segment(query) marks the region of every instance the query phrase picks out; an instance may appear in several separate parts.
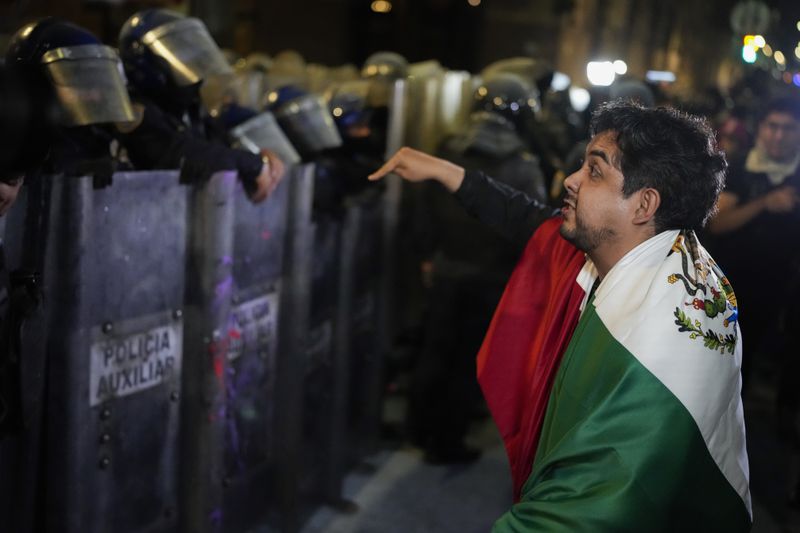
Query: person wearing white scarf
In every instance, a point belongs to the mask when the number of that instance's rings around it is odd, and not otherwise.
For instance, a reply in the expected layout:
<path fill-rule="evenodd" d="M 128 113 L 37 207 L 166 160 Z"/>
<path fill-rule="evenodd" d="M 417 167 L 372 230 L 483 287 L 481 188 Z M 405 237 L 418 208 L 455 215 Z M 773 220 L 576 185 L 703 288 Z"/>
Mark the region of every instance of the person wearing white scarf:
<path fill-rule="evenodd" d="M 778 430 L 792 441 L 800 442 L 800 437 L 794 423 L 795 415 L 800 405 L 800 396 L 797 392 L 800 377 L 796 349 L 788 340 L 800 317 L 794 310 L 792 302 L 800 287 L 800 150 L 800 101 L 796 99 L 777 99 L 769 104 L 759 123 L 755 145 L 741 163 L 732 165 L 725 190 L 720 194 L 717 215 L 710 221 L 709 230 L 716 241 L 707 242 L 710 250 L 725 268 L 727 275 L 736 288 L 737 299 L 744 311 L 739 317 L 744 337 L 744 350 L 748 355 L 742 364 L 746 390 L 753 356 L 769 358 L 781 368 L 777 402 Z"/>

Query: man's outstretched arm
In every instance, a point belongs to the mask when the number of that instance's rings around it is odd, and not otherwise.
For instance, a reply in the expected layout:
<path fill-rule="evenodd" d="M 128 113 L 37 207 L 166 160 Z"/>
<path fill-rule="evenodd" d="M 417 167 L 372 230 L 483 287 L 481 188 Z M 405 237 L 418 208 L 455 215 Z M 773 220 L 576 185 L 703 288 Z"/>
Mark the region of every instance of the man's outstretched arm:
<path fill-rule="evenodd" d="M 419 151 L 404 147 L 395 154 L 379 169 L 369 176 L 369 180 L 377 180 L 390 173 L 394 173 L 411 182 L 434 180 L 439 182 L 459 199 L 469 213 L 508 239 L 521 247 L 525 245 L 536 228 L 545 220 L 557 212 L 550 207 L 538 202 L 519 191 L 496 181 L 479 172 L 467 172 L 464 168 L 442 159 L 434 157 Z"/>

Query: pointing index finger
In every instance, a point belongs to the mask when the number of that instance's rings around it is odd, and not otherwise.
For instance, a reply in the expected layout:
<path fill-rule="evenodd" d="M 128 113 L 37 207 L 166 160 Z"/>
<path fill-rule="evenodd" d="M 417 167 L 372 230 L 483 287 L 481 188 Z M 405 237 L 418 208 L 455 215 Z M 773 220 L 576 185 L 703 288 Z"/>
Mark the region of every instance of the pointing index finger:
<path fill-rule="evenodd" d="M 369 175 L 368 176 L 369 181 L 374 181 L 380 179 L 390 173 L 394 171 L 399 165 L 399 152 L 394 155 L 385 163 L 377 170 Z"/>

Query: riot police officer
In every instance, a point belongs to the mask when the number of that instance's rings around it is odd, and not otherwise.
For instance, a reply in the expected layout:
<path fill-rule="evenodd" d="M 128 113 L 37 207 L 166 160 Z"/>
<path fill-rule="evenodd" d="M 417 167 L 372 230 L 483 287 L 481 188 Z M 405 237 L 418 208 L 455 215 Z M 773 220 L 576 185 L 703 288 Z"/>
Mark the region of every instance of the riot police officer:
<path fill-rule="evenodd" d="M 452 196 L 436 184 L 426 184 L 417 219 L 423 221 L 416 232 L 424 257 L 422 268 L 430 286 L 427 324 L 421 353 L 412 378 L 408 425 L 412 440 L 425 449 L 425 460 L 433 463 L 465 462 L 477 458 L 479 452 L 463 442 L 480 395 L 476 380 L 475 357 L 494 310 L 520 251 L 468 215 Z M 546 198 L 546 190 L 538 159 L 528 151 L 522 135 L 538 104 L 538 91 L 516 74 L 500 73 L 485 81 L 476 91 L 473 111 L 465 130 L 443 141 L 439 154 L 465 167 L 485 170 L 501 182 L 543 202 Z"/>
<path fill-rule="evenodd" d="M 129 122 L 134 118 L 132 107 L 119 66 L 119 58 L 113 49 L 104 45 L 92 34 L 83 28 L 63 20 L 50 17 L 26 25 L 19 29 L 11 40 L 6 56 L 7 64 L 25 74 L 40 91 L 52 91 L 58 104 L 56 122 L 58 127 L 54 127 L 42 168 L 47 174 L 92 175 L 102 180 L 109 179 L 115 166 L 111 151 L 113 132 L 109 124 Z"/>
<path fill-rule="evenodd" d="M 122 27 L 119 38 L 120 54 L 131 89 L 136 117 L 132 124 L 119 126 L 131 161 L 139 168 L 180 168 L 182 180 L 186 182 L 198 182 L 221 170 L 235 170 L 251 200 L 260 202 L 274 189 L 283 174 L 283 163 L 275 153 L 265 149 L 258 155 L 226 146 L 226 134 L 209 115 L 222 105 L 233 71 L 201 21 L 162 9 L 148 9 L 132 15 Z"/>

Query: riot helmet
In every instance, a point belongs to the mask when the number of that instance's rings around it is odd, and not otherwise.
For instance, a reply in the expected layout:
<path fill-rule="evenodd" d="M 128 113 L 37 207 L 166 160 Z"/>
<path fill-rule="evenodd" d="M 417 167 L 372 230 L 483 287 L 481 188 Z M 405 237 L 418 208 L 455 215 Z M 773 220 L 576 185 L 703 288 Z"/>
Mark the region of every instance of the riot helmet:
<path fill-rule="evenodd" d="M 59 123 L 65 126 L 84 126 L 92 124 L 134 121 L 134 116 L 121 68 L 119 58 L 113 49 L 104 45 L 90 32 L 74 24 L 54 18 L 47 18 L 25 25 L 12 37 L 6 56 L 8 66 L 27 71 L 29 75 L 36 76 L 52 88 L 59 105 L 60 112 Z"/>
<path fill-rule="evenodd" d="M 370 105 L 374 107 L 387 107 L 391 98 L 392 88 L 396 80 L 405 79 L 409 73 L 409 66 L 407 60 L 399 54 L 393 52 L 383 51 L 375 53 L 368 57 L 363 66 L 361 72 L 362 78 L 368 79 L 371 83 L 369 98 Z"/>
<path fill-rule="evenodd" d="M 474 93 L 475 102 L 473 106 L 474 111 L 482 110 L 497 114 L 512 122 L 522 132 L 539 107 L 539 93 L 535 88 L 518 75 L 506 72 L 500 72 L 487 77 Z"/>
<path fill-rule="evenodd" d="M 236 148 L 241 148 L 249 151 L 258 154 L 264 149 L 272 150 L 287 164 L 295 164 L 300 162 L 300 157 L 296 150 L 279 126 L 275 117 L 270 111 L 259 113 L 249 108 L 234 104 L 225 106 L 219 114 L 219 119 L 224 128 L 228 131 Z"/>
<path fill-rule="evenodd" d="M 275 110 L 275 115 L 281 127 L 294 146 L 304 155 L 315 154 L 327 149 L 336 148 L 342 146 L 342 140 L 327 104 L 321 96 L 309 93 L 292 86 L 287 86 L 271 92 L 268 96 L 270 108 Z"/>
<path fill-rule="evenodd" d="M 367 126 L 372 114 L 372 110 L 368 105 L 368 99 L 370 91 L 370 82 L 366 80 L 355 80 L 341 83 L 329 89 L 326 95 L 331 113 L 338 128 L 343 137 L 359 135 L 352 132 L 356 129 Z"/>
<path fill-rule="evenodd" d="M 525 145 L 512 122 L 498 114 L 487 111 L 475 111 L 469 117 L 466 125 L 461 132 L 450 140 L 450 149 L 461 155 L 471 152 L 482 154 L 497 159 L 505 159 L 526 149 Z"/>
<path fill-rule="evenodd" d="M 494 62 L 484 68 L 480 74 L 483 79 L 489 79 L 500 73 L 509 73 L 517 75 L 537 89 L 540 95 L 546 93 L 550 88 L 555 72 L 548 62 L 530 57 L 511 57 Z"/>
<path fill-rule="evenodd" d="M 298 87 L 304 90 L 308 90 L 308 77 L 306 61 L 300 53 L 294 50 L 284 50 L 273 56 L 269 72 L 268 83 L 270 88 L 278 88 L 289 85 Z"/>
<path fill-rule="evenodd" d="M 359 152 L 364 155 L 373 155 L 381 158 L 385 155 L 388 117 L 386 107 L 375 107 L 371 97 L 371 93 L 374 84 L 369 80 L 355 80 L 341 83 L 331 88 L 326 95 L 332 115 L 346 148 L 351 152 Z"/>
<path fill-rule="evenodd" d="M 234 65 L 235 75 L 234 85 L 236 96 L 236 102 L 244 106 L 254 109 L 260 109 L 263 104 L 263 97 L 268 92 L 267 79 L 267 74 L 271 67 L 272 61 L 266 54 L 255 52 L 240 60 Z"/>
<path fill-rule="evenodd" d="M 406 77 L 408 73 L 408 62 L 403 56 L 397 53 L 388 51 L 381 51 L 370 55 L 365 62 L 362 71 L 362 77 L 368 78 L 377 77 L 386 78 L 392 80 L 400 79 Z"/>
<path fill-rule="evenodd" d="M 233 75 L 234 71 L 200 19 L 188 17 L 165 9 L 148 9 L 136 13 L 127 20 L 120 31 L 119 40 L 120 54 L 130 83 L 139 90 L 155 98 L 166 96 L 180 101 L 191 98 L 202 85 L 204 91 L 214 92 L 213 98 L 204 98 L 208 102 L 219 96 L 217 88 L 209 88 L 213 81 L 222 84 Z"/>
<path fill-rule="evenodd" d="M 243 68 L 247 70 L 256 71 L 264 73 L 268 73 L 272 67 L 273 61 L 267 54 L 260 52 L 254 52 L 246 56 Z"/>

